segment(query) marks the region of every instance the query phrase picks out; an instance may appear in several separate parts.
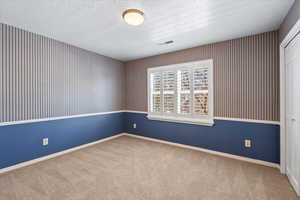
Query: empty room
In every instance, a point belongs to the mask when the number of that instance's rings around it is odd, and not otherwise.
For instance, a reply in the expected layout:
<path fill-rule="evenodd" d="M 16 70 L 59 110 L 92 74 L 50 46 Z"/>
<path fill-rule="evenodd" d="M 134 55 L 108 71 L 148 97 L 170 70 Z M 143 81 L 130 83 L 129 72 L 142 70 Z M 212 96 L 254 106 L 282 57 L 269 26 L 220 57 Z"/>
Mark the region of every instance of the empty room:
<path fill-rule="evenodd" d="M 0 200 L 300 200 L 300 0 L 95 0 L 0 0 Z"/>

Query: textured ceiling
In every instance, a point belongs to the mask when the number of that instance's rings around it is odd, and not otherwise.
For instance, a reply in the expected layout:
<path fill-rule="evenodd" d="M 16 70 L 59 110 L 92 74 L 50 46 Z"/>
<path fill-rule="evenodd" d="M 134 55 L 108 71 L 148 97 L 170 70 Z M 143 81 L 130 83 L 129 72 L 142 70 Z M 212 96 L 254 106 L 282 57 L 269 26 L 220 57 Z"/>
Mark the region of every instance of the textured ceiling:
<path fill-rule="evenodd" d="M 0 22 L 15 26 L 33 32 L 89 50 L 120 60 L 126 61 L 206 44 L 259 33 L 277 29 L 295 0 L 0 0 Z M 122 12 L 129 8 L 139 8 L 145 13 L 145 21 L 143 25 L 136 27 L 127 25 L 122 19 Z M 172 39 L 174 43 L 167 45 L 158 44 Z"/>

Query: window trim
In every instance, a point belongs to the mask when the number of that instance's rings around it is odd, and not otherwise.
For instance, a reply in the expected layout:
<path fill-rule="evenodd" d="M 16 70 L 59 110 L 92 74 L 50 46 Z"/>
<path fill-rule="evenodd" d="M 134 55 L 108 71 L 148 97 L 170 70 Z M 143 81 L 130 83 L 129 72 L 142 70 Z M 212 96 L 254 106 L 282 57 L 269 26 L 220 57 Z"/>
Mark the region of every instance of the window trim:
<path fill-rule="evenodd" d="M 208 60 L 203 60 L 192 62 L 181 63 L 177 64 L 162 66 L 153 67 L 147 69 L 147 89 L 148 111 L 148 116 L 147 114 L 148 119 L 153 120 L 166 121 L 179 123 L 198 124 L 196 125 L 213 126 L 214 124 L 213 114 L 214 112 L 214 104 L 213 77 L 213 59 L 206 59 Z M 191 70 L 193 65 L 197 65 L 197 67 L 208 67 L 208 100 L 209 110 L 207 116 L 201 116 L 185 117 L 185 114 L 167 114 L 161 115 L 157 113 L 151 111 L 151 73 L 156 72 L 161 72 L 169 70 L 176 70 L 181 69 L 187 68 L 185 69 Z M 177 113 L 177 103 L 175 109 Z M 178 91 L 176 87 L 176 95 Z M 191 106 L 194 107 L 194 105 Z"/>

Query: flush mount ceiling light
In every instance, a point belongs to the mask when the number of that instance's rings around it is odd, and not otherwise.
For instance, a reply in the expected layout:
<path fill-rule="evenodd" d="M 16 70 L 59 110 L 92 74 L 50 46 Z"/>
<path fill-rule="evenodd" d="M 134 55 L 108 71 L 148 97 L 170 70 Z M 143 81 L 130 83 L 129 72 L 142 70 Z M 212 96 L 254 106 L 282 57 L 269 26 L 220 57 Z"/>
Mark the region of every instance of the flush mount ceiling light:
<path fill-rule="evenodd" d="M 123 18 L 126 23 L 130 25 L 136 26 L 141 25 L 144 21 L 144 13 L 141 11 L 137 9 L 129 9 L 125 11 L 124 11 L 122 15 Z"/>

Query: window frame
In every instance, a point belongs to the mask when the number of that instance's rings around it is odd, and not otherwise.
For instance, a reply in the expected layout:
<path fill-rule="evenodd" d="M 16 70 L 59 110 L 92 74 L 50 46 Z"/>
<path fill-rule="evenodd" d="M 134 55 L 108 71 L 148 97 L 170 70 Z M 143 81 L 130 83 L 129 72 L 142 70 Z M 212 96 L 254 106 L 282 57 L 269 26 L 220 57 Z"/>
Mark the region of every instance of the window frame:
<path fill-rule="evenodd" d="M 209 126 L 213 126 L 214 122 L 213 117 L 214 110 L 214 106 L 213 75 L 213 62 L 212 58 L 207 60 L 203 60 L 192 62 L 181 63 L 177 64 L 162 66 L 153 67 L 147 69 L 147 89 L 148 111 L 148 116 L 147 114 L 148 119 L 173 122 L 184 123 L 202 125 Z M 194 80 L 193 82 L 194 74 L 194 68 L 203 68 L 207 67 L 208 69 L 208 114 L 203 116 L 194 114 Z M 178 113 L 178 87 L 177 89 L 178 81 L 177 79 L 178 75 L 177 70 L 188 70 L 192 71 L 191 76 L 191 114 L 182 114 Z M 166 71 L 176 71 L 176 76 L 175 103 L 175 113 L 164 113 L 163 102 L 163 76 L 162 74 Z M 161 112 L 159 113 L 155 112 L 151 112 L 151 104 L 152 100 L 151 89 L 151 74 L 155 72 L 161 72 L 161 97 L 160 108 Z"/>

